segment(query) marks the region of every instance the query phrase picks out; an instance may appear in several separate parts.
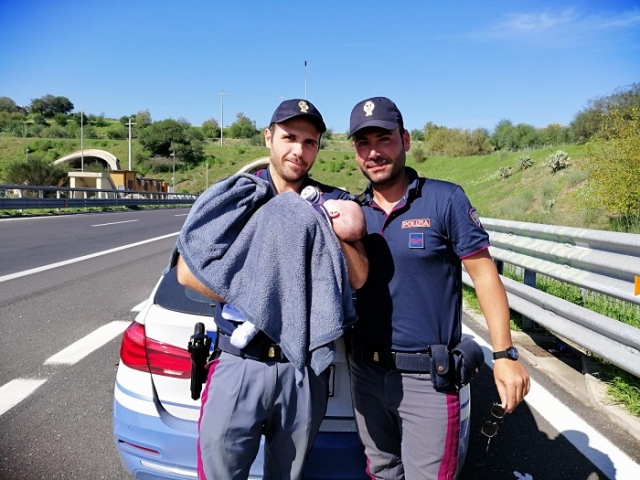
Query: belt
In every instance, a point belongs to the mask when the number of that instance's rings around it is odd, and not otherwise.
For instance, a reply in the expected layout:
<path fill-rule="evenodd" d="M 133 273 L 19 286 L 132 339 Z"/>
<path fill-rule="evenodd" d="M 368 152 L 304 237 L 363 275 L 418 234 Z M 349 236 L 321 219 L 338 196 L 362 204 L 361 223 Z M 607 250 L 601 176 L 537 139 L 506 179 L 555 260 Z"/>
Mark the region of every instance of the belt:
<path fill-rule="evenodd" d="M 351 341 L 351 353 L 357 358 L 369 361 L 387 368 L 420 373 L 430 373 L 431 361 L 430 350 L 429 346 L 425 352 L 400 352 L 387 349 L 383 349 L 363 342 L 354 335 Z"/>
<path fill-rule="evenodd" d="M 240 349 L 231 344 L 229 336 L 219 331 L 216 337 L 216 348 L 221 351 L 240 357 L 265 362 L 272 361 L 284 363 L 289 361 L 277 344 L 254 340 L 250 341 L 244 349 Z"/>

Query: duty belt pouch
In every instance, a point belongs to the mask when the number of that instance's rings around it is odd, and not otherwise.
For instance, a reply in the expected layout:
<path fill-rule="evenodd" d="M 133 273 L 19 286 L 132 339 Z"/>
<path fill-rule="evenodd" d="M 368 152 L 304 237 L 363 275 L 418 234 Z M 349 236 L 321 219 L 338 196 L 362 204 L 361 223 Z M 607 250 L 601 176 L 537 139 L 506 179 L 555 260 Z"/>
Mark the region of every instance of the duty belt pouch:
<path fill-rule="evenodd" d="M 450 355 L 447 345 L 431 345 L 430 349 L 431 353 L 431 361 L 430 372 L 433 385 L 436 391 L 443 392 L 450 390 L 453 385 L 450 373 Z"/>
<path fill-rule="evenodd" d="M 459 388 L 469 383 L 479 372 L 484 363 L 484 355 L 482 350 L 478 343 L 472 339 L 467 337 L 462 340 L 452 351 L 452 359 L 455 372 L 456 384 Z"/>

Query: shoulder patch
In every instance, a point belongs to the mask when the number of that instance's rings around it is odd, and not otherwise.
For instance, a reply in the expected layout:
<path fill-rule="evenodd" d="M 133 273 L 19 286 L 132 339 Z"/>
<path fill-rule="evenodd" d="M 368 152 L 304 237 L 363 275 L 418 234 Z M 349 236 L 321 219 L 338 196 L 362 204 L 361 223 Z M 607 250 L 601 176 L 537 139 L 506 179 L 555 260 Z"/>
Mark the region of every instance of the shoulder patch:
<path fill-rule="evenodd" d="M 471 207 L 469 211 L 469 216 L 473 223 L 475 223 L 478 227 L 482 227 L 482 226 L 479 215 L 476 208 L 475 207 Z"/>

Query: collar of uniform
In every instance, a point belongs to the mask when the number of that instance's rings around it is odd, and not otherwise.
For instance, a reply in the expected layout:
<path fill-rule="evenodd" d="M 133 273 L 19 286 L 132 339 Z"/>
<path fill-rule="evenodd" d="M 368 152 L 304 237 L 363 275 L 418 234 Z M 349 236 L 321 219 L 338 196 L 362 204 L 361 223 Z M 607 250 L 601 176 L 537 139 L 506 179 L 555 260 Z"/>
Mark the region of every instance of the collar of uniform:
<path fill-rule="evenodd" d="M 409 179 L 407 190 L 405 194 L 405 198 L 409 199 L 413 198 L 419 194 L 419 188 L 420 178 L 417 172 L 413 168 L 409 167 L 405 167 L 405 171 Z M 373 190 L 372 185 L 370 182 L 369 184 L 364 192 L 355 199 L 360 203 L 371 203 L 373 200 Z"/>

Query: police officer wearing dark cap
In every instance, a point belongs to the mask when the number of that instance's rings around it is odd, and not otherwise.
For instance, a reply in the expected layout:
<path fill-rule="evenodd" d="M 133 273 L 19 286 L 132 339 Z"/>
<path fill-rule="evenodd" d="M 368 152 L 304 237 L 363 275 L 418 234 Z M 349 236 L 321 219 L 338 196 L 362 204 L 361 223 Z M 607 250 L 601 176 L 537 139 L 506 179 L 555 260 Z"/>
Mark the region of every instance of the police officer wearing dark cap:
<path fill-rule="evenodd" d="M 242 314 L 199 282 L 180 259 L 178 263 L 178 278 L 181 283 L 216 300 L 215 321 L 217 328 L 216 358 L 209 365 L 208 379 L 203 391 L 197 455 L 198 478 L 212 480 L 245 480 L 259 451 L 261 438 L 264 434 L 265 455 L 263 460 L 265 480 L 301 479 L 305 458 L 313 443 L 326 411 L 329 368 L 317 376 L 309 366 L 301 384 L 296 381 L 295 370 L 281 350 L 264 332 L 259 331 L 244 348 L 237 348 L 229 341 L 233 332 L 244 320 Z M 315 161 L 326 126 L 320 113 L 312 103 L 303 99 L 284 100 L 273 113 L 269 127 L 264 132 L 265 142 L 270 151 L 269 167 L 255 174 L 270 184 L 276 194 L 288 191 L 299 193 L 308 185 L 318 188 L 324 199 L 351 199 L 350 195 L 343 190 L 320 183 L 310 178 L 308 173 Z M 350 243 L 340 240 L 347 265 L 351 287 L 357 289 L 365 282 L 368 266 L 361 241 Z M 284 330 L 287 318 L 282 318 Z"/>
<path fill-rule="evenodd" d="M 415 170 L 406 166 L 406 154 L 410 148 L 410 138 L 397 105 L 386 97 L 372 97 L 357 103 L 351 112 L 350 135 L 359 167 L 370 183 L 359 199 L 365 214 L 368 234 L 362 239 L 369 262 L 369 275 L 364 285 L 357 293 L 356 308 L 358 319 L 353 332 L 349 359 L 354 407 L 359 435 L 364 444 L 371 478 L 405 478 L 415 480 L 454 478 L 457 470 L 460 417 L 459 379 L 444 374 L 450 351 L 461 344 L 462 304 L 462 265 L 470 276 L 489 329 L 495 357 L 494 377 L 502 408 L 511 413 L 529 391 L 529 377 L 519 360 L 511 339 L 509 324 L 510 314 L 505 290 L 488 250 L 489 238 L 476 211 L 460 186 L 447 182 L 419 176 Z M 478 369 L 483 361 L 481 354 Z"/>

